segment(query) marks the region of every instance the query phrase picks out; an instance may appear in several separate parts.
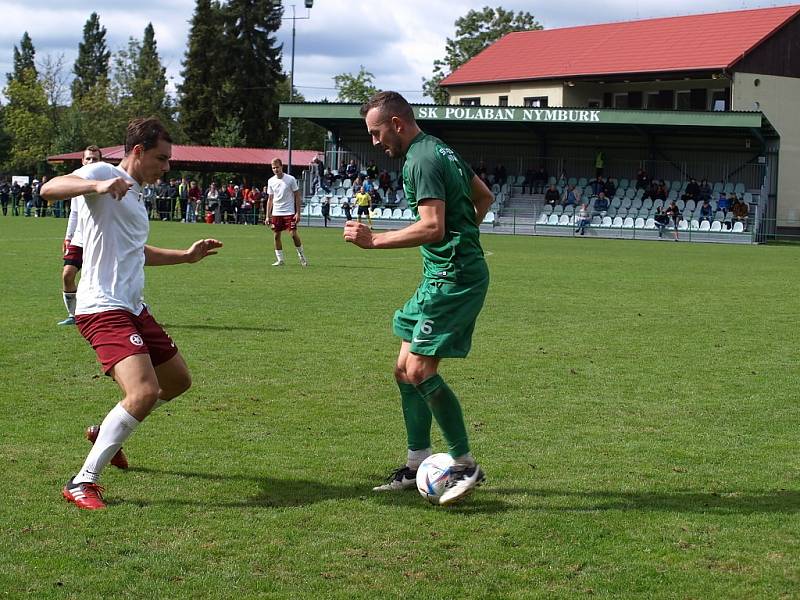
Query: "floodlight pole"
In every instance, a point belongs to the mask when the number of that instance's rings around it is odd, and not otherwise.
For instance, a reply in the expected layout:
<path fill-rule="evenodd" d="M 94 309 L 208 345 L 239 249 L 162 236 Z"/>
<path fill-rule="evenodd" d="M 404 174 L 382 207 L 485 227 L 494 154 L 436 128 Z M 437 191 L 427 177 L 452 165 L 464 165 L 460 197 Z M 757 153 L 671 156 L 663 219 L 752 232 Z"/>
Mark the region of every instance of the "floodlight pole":
<path fill-rule="evenodd" d="M 290 91 L 289 102 L 293 102 L 293 88 L 295 52 L 296 24 L 296 20 L 301 20 L 310 19 L 310 10 L 313 5 L 313 0 L 305 0 L 305 6 L 308 14 L 304 17 L 297 17 L 295 11 L 295 4 L 291 4 L 292 12 L 292 32 L 291 55 L 290 86 Z M 287 142 L 288 156 L 286 173 L 290 173 L 292 164 L 292 132 L 293 126 L 291 116 L 288 119 L 288 131 Z M 282 0 L 273 0 L 273 6 L 282 6 Z"/>

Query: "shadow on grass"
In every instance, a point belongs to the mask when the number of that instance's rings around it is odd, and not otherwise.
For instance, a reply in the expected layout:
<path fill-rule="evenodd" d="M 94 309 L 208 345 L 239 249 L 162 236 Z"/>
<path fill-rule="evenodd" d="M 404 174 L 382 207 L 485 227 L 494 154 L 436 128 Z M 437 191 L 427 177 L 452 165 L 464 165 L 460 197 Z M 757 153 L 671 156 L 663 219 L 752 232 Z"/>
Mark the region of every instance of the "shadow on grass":
<path fill-rule="evenodd" d="M 289 332 L 293 329 L 285 327 L 272 327 L 266 326 L 262 327 L 242 326 L 219 324 L 221 325 L 203 324 L 163 324 L 164 329 L 187 329 L 204 330 L 227 331 L 245 331 L 268 332 Z"/>
<path fill-rule="evenodd" d="M 225 482 L 248 481 L 257 483 L 260 489 L 255 495 L 238 501 L 234 500 L 209 502 L 202 500 L 191 501 L 187 500 L 167 499 L 141 504 L 160 504 L 239 508 L 257 507 L 274 508 L 299 507 L 332 500 L 355 499 L 393 506 L 405 506 L 418 509 L 428 509 L 427 503 L 413 490 L 401 493 L 376 493 L 371 491 L 371 484 L 362 483 L 346 484 L 336 484 L 310 480 L 230 474 L 208 473 L 189 471 L 172 471 L 141 467 L 131 467 L 127 472 L 133 472 L 203 479 L 204 480 Z M 491 497 L 487 498 L 480 491 L 463 503 L 452 506 L 446 511 L 465 514 L 476 514 L 497 513 L 524 508 L 520 506 L 512 506 L 500 499 Z M 527 490 L 505 490 L 519 495 Z M 231 485 L 231 499 L 235 498 L 235 486 Z M 498 490 L 488 490 L 493 496 L 497 496 Z"/>
<path fill-rule="evenodd" d="M 695 512 L 700 513 L 723 514 L 791 513 L 800 512 L 800 491 L 788 490 L 713 492 L 701 492 L 688 490 L 669 492 L 620 492 L 607 490 L 599 491 L 583 491 L 540 489 L 532 489 L 527 492 L 535 497 L 547 499 L 548 505 L 539 507 L 540 511 L 548 512 L 633 511 Z M 568 506 L 559 506 L 557 498 L 566 498 L 569 502 Z"/>

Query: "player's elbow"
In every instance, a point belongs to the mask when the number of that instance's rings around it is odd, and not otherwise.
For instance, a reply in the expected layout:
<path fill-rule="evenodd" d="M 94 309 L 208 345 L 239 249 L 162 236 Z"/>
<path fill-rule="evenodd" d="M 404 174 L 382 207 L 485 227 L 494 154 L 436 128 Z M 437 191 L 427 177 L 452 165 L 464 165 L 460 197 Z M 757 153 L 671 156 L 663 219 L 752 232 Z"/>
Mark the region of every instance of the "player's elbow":
<path fill-rule="evenodd" d="M 441 241 L 444 237 L 444 223 L 430 223 L 426 230 L 426 238 L 424 243 L 435 243 Z"/>
<path fill-rule="evenodd" d="M 47 182 L 42 186 L 38 194 L 43 198 L 48 201 L 52 201 L 62 199 L 62 198 L 57 197 L 56 191 L 53 185 L 54 181 Z"/>

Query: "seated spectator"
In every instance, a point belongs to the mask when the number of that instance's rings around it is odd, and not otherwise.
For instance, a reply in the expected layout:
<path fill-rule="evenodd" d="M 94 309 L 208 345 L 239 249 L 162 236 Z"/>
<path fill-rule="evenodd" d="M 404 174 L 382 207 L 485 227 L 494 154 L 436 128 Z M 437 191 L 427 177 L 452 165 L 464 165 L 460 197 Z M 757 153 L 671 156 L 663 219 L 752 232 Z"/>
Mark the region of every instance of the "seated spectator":
<path fill-rule="evenodd" d="M 658 229 L 659 238 L 663 238 L 663 234 L 669 223 L 669 215 L 666 214 L 661 207 L 657 207 L 656 212 L 654 219 L 655 224 Z"/>
<path fill-rule="evenodd" d="M 686 189 L 684 193 L 681 197 L 684 201 L 692 200 L 699 201 L 700 197 L 700 187 L 695 178 L 693 176 L 687 185 Z"/>
<path fill-rule="evenodd" d="M 355 181 L 358 176 L 360 171 L 355 159 L 351 159 L 347 165 L 345 170 L 345 174 L 351 181 Z"/>
<path fill-rule="evenodd" d="M 562 198 L 562 202 L 565 206 L 574 205 L 578 205 L 580 201 L 580 190 L 576 189 L 576 187 L 573 183 L 565 191 Z"/>
<path fill-rule="evenodd" d="M 610 178 L 608 178 L 605 183 L 604 191 L 606 196 L 609 198 L 613 198 L 616 193 L 617 189 L 614 181 Z"/>
<path fill-rule="evenodd" d="M 594 196 L 597 196 L 601 191 L 605 192 L 605 181 L 601 175 L 597 175 L 590 183 L 589 185 L 591 189 Z"/>
<path fill-rule="evenodd" d="M 704 199 L 700 209 L 699 218 L 700 223 L 705 220 L 711 222 L 713 218 L 714 213 L 708 199 Z"/>
<path fill-rule="evenodd" d="M 656 191 L 656 195 L 654 199 L 660 199 L 666 202 L 668 195 L 667 188 L 664 180 L 660 180 Z"/>
<path fill-rule="evenodd" d="M 377 180 L 379 172 L 374 160 L 371 160 L 368 165 L 366 169 L 367 178 L 368 177 L 374 180 Z"/>
<path fill-rule="evenodd" d="M 674 240 L 678 242 L 678 226 L 680 221 L 682 217 L 680 210 L 676 204 L 675 200 L 672 200 L 666 210 L 666 214 L 672 219 L 673 227 L 673 232 Z"/>
<path fill-rule="evenodd" d="M 488 179 L 488 175 L 484 172 L 479 174 L 478 175 L 479 179 L 490 189 L 492 188 L 492 184 Z"/>
<path fill-rule="evenodd" d="M 325 192 L 330 194 L 335 178 L 330 169 L 326 168 L 320 180 L 320 185 Z"/>
<path fill-rule="evenodd" d="M 737 197 L 734 202 L 731 209 L 733 220 L 735 222 L 742 222 L 746 229 L 749 213 L 749 209 L 748 205 Z"/>
<path fill-rule="evenodd" d="M 382 170 L 379 175 L 378 181 L 379 183 L 379 187 L 385 191 L 388 191 L 391 187 L 391 177 L 387 170 Z"/>
<path fill-rule="evenodd" d="M 586 203 L 582 203 L 577 211 L 575 215 L 575 221 L 576 227 L 575 232 L 583 236 L 585 232 L 586 227 L 590 226 L 591 220 L 588 209 Z"/>
<path fill-rule="evenodd" d="M 607 197 L 604 191 L 600 191 L 594 203 L 594 209 L 591 216 L 604 216 L 608 210 L 609 206 L 609 202 Z"/>
<path fill-rule="evenodd" d="M 726 212 L 729 210 L 730 204 L 728 199 L 726 196 L 725 192 L 720 192 L 718 201 L 717 202 L 717 209 Z"/>
<path fill-rule="evenodd" d="M 656 181 L 651 181 L 643 196 L 643 200 L 649 198 L 655 201 L 658 197 L 658 192 L 659 188 Z"/>
<path fill-rule="evenodd" d="M 367 175 L 363 182 L 362 187 L 361 185 L 363 191 L 370 194 L 375 190 L 375 186 L 373 180 L 370 175 Z"/>
<path fill-rule="evenodd" d="M 488 181 L 488 171 L 483 160 L 480 160 L 479 163 L 473 170 L 478 177 L 485 181 L 484 182 Z"/>
<path fill-rule="evenodd" d="M 699 186 L 699 190 L 697 200 L 700 201 L 707 199 L 711 199 L 712 192 L 712 188 L 706 179 L 703 179 Z"/>
<path fill-rule="evenodd" d="M 495 168 L 494 173 L 494 177 L 495 183 L 501 186 L 506 183 L 507 177 L 507 173 L 505 167 L 499 163 Z"/>
<path fill-rule="evenodd" d="M 636 180 L 636 189 L 642 189 L 646 190 L 650 185 L 650 179 L 648 175 L 644 169 L 640 169 L 637 173 Z"/>
<path fill-rule="evenodd" d="M 555 185 L 556 184 L 551 184 L 545 193 L 545 203 L 554 206 L 558 203 L 560 199 L 560 195 Z"/>

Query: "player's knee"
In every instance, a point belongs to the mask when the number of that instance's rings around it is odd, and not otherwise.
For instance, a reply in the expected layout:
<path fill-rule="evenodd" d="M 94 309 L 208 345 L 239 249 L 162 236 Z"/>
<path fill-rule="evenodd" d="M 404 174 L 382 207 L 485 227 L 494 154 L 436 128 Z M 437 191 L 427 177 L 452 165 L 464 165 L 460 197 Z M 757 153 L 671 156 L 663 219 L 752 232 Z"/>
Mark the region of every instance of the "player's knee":
<path fill-rule="evenodd" d="M 187 372 L 181 374 L 169 383 L 171 384 L 168 387 L 162 388 L 161 395 L 162 399 L 166 400 L 170 400 L 188 391 L 192 384 L 191 375 Z"/>
<path fill-rule="evenodd" d="M 405 372 L 407 381 L 415 386 L 420 384 L 434 374 L 435 374 L 435 370 L 431 371 L 428 365 L 424 363 L 415 363 L 406 366 Z"/>
<path fill-rule="evenodd" d="M 396 364 L 394 370 L 394 376 L 396 381 L 400 383 L 409 383 L 406 373 L 405 369 L 402 365 Z"/>
<path fill-rule="evenodd" d="M 158 385 L 155 383 L 146 383 L 136 387 L 135 389 L 129 391 L 126 395 L 126 401 L 135 407 L 149 410 L 155 403 L 158 398 L 159 392 Z"/>

